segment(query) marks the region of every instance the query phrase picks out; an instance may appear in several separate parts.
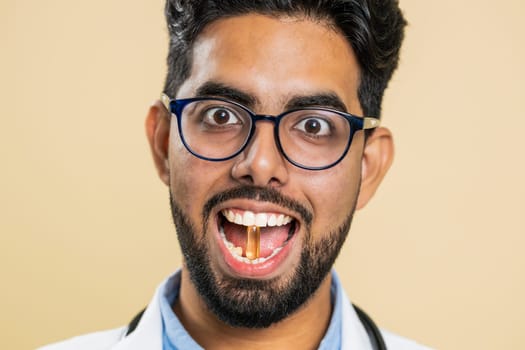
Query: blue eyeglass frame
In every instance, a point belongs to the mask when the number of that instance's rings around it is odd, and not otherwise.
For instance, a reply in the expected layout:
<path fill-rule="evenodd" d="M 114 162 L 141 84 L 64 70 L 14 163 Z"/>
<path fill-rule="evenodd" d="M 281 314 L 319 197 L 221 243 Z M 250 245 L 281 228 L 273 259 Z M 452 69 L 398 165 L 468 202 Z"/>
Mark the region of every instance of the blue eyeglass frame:
<path fill-rule="evenodd" d="M 274 135 L 277 147 L 286 160 L 295 166 L 307 170 L 324 170 L 332 167 L 339 163 L 347 154 L 356 131 L 377 128 L 380 124 L 380 120 L 375 117 L 361 117 L 348 113 L 332 109 L 319 107 L 308 107 L 288 110 L 278 115 L 272 115 L 256 114 L 242 104 L 222 98 L 214 97 L 199 97 L 180 99 L 172 99 L 166 93 L 161 93 L 161 100 L 166 109 L 177 117 L 177 122 L 179 135 L 185 147 L 191 154 L 200 159 L 217 162 L 224 161 L 234 158 L 244 150 L 249 143 L 255 132 L 257 121 L 268 121 L 274 123 Z M 281 144 L 279 134 L 279 126 L 282 118 L 289 114 L 299 110 L 318 110 L 331 112 L 339 115 L 345 118 L 350 125 L 350 132 L 347 144 L 343 153 L 337 160 L 325 166 L 317 167 L 306 166 L 291 159 L 284 151 Z M 224 102 L 235 105 L 245 111 L 251 117 L 252 123 L 250 131 L 245 141 L 235 153 L 227 157 L 221 158 L 211 158 L 203 156 L 193 151 L 186 141 L 181 128 L 181 123 L 182 113 L 185 107 L 190 103 L 204 100 L 214 100 Z"/>

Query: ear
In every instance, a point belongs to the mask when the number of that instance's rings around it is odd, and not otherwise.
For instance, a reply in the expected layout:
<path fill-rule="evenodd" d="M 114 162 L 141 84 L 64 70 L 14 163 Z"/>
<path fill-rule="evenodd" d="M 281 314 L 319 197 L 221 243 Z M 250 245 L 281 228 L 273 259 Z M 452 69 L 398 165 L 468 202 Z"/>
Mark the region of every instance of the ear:
<path fill-rule="evenodd" d="M 361 179 L 361 184 L 359 196 L 356 207 L 356 209 L 360 209 L 364 207 L 372 197 L 386 174 L 392 163 L 394 154 L 394 147 L 392 133 L 386 128 L 380 127 L 375 129 L 367 139 L 364 148 L 362 160 Z"/>
<path fill-rule="evenodd" d="M 167 185 L 169 185 L 169 170 L 168 153 L 169 145 L 170 123 L 169 113 L 159 99 L 154 104 L 150 106 L 146 119 L 145 125 L 146 133 L 150 146 L 154 162 L 160 179 Z"/>

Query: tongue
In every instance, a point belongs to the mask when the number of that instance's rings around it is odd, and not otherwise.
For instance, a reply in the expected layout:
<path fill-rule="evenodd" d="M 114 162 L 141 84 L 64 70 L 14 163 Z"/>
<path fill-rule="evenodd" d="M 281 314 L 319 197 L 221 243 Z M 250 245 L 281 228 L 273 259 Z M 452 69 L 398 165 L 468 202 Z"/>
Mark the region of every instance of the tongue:
<path fill-rule="evenodd" d="M 281 247 L 287 239 L 291 224 L 288 225 L 271 227 L 261 227 L 260 253 L 260 257 L 267 257 L 271 255 L 275 249 Z M 223 224 L 224 232 L 227 239 L 230 242 L 235 246 L 243 248 L 243 256 L 246 256 L 247 226 L 238 225 L 225 221 Z"/>

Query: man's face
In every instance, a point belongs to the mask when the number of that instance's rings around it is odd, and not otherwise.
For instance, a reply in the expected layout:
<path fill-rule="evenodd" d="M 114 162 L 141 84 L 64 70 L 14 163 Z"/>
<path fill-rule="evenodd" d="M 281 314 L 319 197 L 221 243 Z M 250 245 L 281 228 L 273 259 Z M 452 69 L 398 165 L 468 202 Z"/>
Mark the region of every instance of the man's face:
<path fill-rule="evenodd" d="M 236 326 L 264 327 L 287 316 L 306 301 L 324 280 L 334 261 L 348 231 L 359 191 L 364 136 L 362 131 L 356 133 L 349 152 L 339 164 L 326 170 L 314 171 L 301 169 L 287 162 L 276 146 L 272 122 L 257 122 L 255 135 L 245 150 L 233 159 L 220 162 L 210 162 L 191 155 L 183 146 L 177 131 L 176 119 L 172 119 L 169 146 L 169 181 L 173 214 L 185 260 L 184 273 L 189 273 L 193 283 L 209 307 L 224 321 Z M 359 78 L 358 64 L 350 47 L 342 35 L 320 22 L 294 18 L 272 18 L 259 15 L 247 15 L 215 21 L 204 29 L 194 46 L 191 74 L 179 89 L 176 99 L 206 95 L 236 100 L 245 104 L 256 113 L 276 115 L 283 112 L 291 103 L 309 106 L 312 102 L 323 107 L 342 109 L 357 115 L 362 115 L 357 93 Z M 236 216 L 245 219 L 253 214 L 271 226 L 261 229 L 261 260 L 252 261 L 242 256 L 246 238 L 246 226 L 233 222 Z"/>

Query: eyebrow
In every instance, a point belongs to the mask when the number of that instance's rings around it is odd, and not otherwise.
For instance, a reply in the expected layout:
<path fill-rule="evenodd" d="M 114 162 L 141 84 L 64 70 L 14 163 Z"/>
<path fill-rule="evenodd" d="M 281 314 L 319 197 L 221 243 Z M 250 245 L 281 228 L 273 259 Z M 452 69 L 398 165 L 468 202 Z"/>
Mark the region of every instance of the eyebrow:
<path fill-rule="evenodd" d="M 196 90 L 197 97 L 218 97 L 227 99 L 241 104 L 249 108 L 253 108 L 254 106 L 259 104 L 259 100 L 254 96 L 238 89 L 216 81 L 207 81 Z M 347 112 L 346 106 L 340 97 L 336 94 L 332 92 L 322 92 L 309 95 L 296 95 L 291 97 L 287 102 L 284 110 L 298 109 L 312 107 L 330 108 L 340 111 Z"/>
<path fill-rule="evenodd" d="M 318 107 L 329 108 L 334 109 L 340 111 L 347 112 L 346 106 L 342 100 L 334 93 L 330 92 L 325 93 L 321 93 L 312 95 L 299 96 L 295 96 L 290 99 L 286 105 L 286 110 L 313 107 Z"/>
<path fill-rule="evenodd" d="M 257 99 L 253 96 L 235 88 L 229 86 L 222 83 L 212 81 L 208 81 L 199 87 L 196 92 L 197 96 L 202 97 L 219 97 L 234 101 L 243 105 L 250 108 L 257 104 Z"/>

